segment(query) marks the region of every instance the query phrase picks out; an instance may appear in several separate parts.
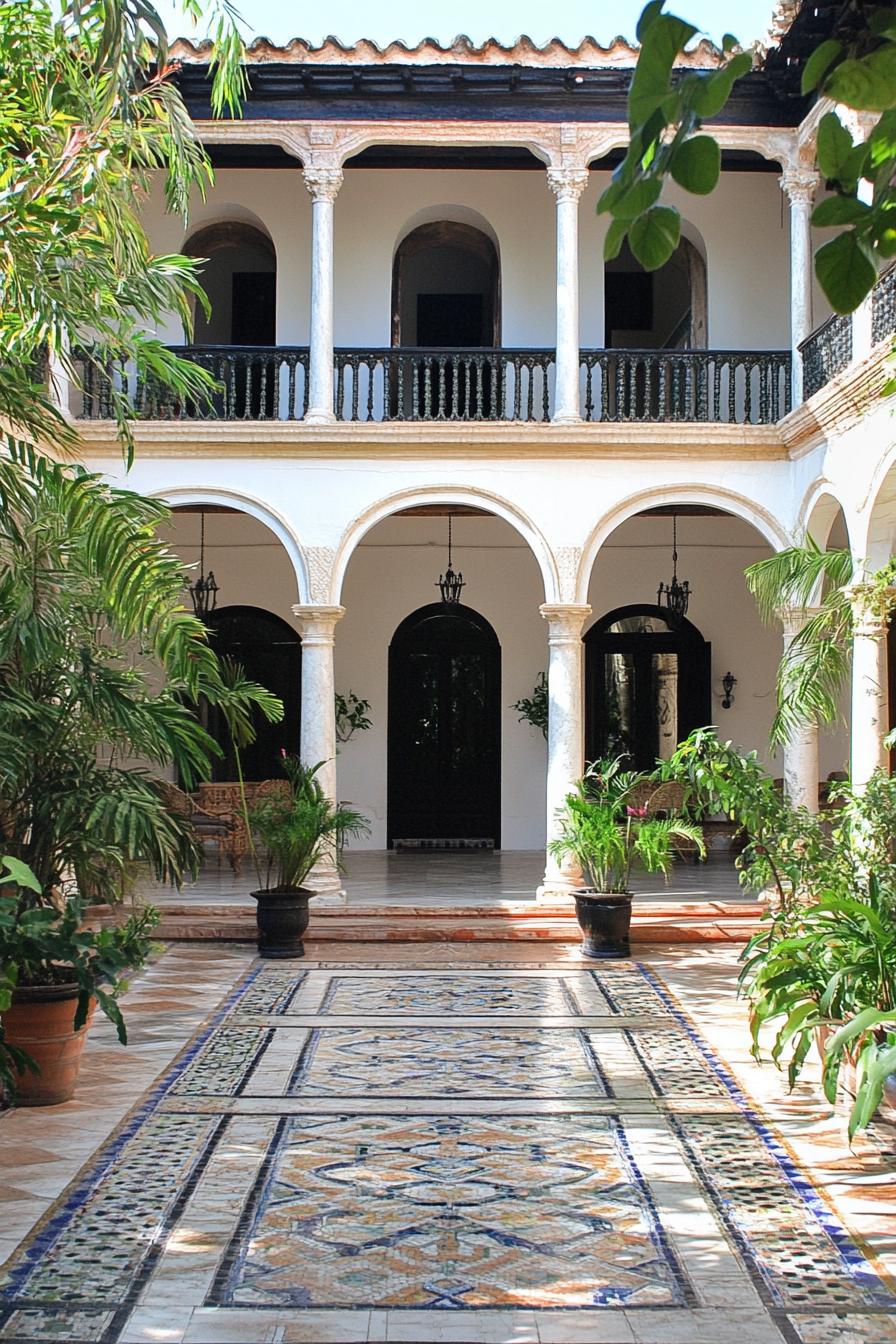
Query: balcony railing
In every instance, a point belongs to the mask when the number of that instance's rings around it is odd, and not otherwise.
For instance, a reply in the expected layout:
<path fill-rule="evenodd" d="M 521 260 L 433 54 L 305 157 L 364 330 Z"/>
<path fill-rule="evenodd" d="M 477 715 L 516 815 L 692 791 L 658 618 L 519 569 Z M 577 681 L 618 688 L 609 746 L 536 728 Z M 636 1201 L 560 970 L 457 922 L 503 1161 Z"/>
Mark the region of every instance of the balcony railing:
<path fill-rule="evenodd" d="M 876 344 L 896 333 L 896 266 L 892 266 L 879 279 L 872 293 L 872 341 Z"/>
<path fill-rule="evenodd" d="M 338 348 L 334 355 L 334 410 L 338 421 L 356 423 L 395 422 L 549 422 L 553 413 L 556 371 L 553 349 L 436 349 L 432 348 Z M 694 422 L 738 424 L 773 423 L 789 410 L 790 352 L 582 350 L 580 357 L 580 407 L 587 422 Z M 220 386 L 207 403 L 178 398 L 159 384 L 141 384 L 127 367 L 101 373 L 90 363 L 85 366 L 83 398 L 76 412 L 86 419 L 108 419 L 113 386 L 130 398 L 137 418 L 153 420 L 302 421 L 309 405 L 309 353 L 307 347 L 172 346 L 173 350 L 209 370 Z"/>
<path fill-rule="evenodd" d="M 803 391 L 807 399 L 822 388 L 838 373 L 849 365 L 856 356 L 869 351 L 854 350 L 854 317 L 834 315 L 809 336 L 799 347 L 803 362 Z M 892 266 L 880 276 L 871 293 L 871 315 L 870 336 L 872 347 L 896 335 L 896 266 Z"/>

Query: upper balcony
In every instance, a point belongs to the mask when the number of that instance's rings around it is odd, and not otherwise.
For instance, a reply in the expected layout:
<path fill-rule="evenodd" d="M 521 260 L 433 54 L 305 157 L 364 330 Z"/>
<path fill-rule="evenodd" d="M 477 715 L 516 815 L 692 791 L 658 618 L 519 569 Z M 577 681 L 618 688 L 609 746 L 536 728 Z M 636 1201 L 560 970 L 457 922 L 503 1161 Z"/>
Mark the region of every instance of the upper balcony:
<path fill-rule="evenodd" d="M 852 316 L 832 315 L 798 346 L 802 362 L 804 393 L 807 399 L 818 392 L 856 359 L 896 334 L 896 265 L 882 274 L 865 304 Z"/>

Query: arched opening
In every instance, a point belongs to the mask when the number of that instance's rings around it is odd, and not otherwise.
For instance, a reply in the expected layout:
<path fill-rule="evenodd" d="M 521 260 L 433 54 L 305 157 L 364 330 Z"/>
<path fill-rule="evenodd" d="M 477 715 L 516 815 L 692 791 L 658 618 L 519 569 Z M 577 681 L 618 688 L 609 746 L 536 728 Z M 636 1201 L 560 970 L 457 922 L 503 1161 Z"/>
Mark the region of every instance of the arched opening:
<path fill-rule="evenodd" d="M 707 283 L 705 259 L 700 249 L 687 237 L 682 237 L 673 255 L 664 266 L 653 272 L 646 272 L 625 243 L 617 257 L 607 263 L 605 269 L 605 348 L 652 350 L 703 349 L 707 344 Z"/>
<path fill-rule="evenodd" d="M 224 385 L 224 391 L 213 399 L 214 411 L 229 418 L 272 418 L 278 367 L 275 361 L 247 353 L 257 347 L 273 347 L 276 342 L 276 302 L 277 262 L 272 242 L 260 229 L 244 222 L 225 222 L 202 229 L 189 240 L 184 249 L 187 255 L 206 258 L 199 281 L 211 305 L 208 315 L 197 303 L 194 322 L 194 340 L 198 345 L 233 348 L 234 354 L 212 359 L 209 368 Z M 237 350 L 248 351 L 242 358 L 236 354 Z"/>
<path fill-rule="evenodd" d="M 501 654 L 499 640 L 488 620 L 469 607 L 438 602 L 420 608 L 399 624 L 389 648 L 388 691 L 388 848 L 403 840 L 481 841 L 500 847 L 501 705 Z"/>
<path fill-rule="evenodd" d="M 483 231 L 467 223 L 444 220 L 419 225 L 398 244 L 393 264 L 392 301 L 392 345 L 397 346 L 448 348 L 492 348 L 500 345 L 500 280 L 498 254 L 493 240 Z"/>
<path fill-rule="evenodd" d="M 651 604 L 635 604 L 615 609 L 592 626 L 585 637 L 586 696 L 585 759 L 624 756 L 631 769 L 651 770 L 659 759 L 666 759 L 693 729 L 711 722 L 711 648 L 695 625 L 685 618 L 675 620 L 666 608 Z"/>
<path fill-rule="evenodd" d="M 270 239 L 258 228 L 243 222 L 225 222 L 203 228 L 189 239 L 184 249 L 187 256 L 207 258 L 202 268 L 200 283 L 212 309 L 208 316 L 198 307 L 195 316 L 195 341 L 200 344 L 250 346 L 273 345 L 276 339 L 276 255 Z"/>
<path fill-rule="evenodd" d="M 300 740 L 301 704 L 301 642 L 297 631 L 276 615 L 259 607 L 238 605 L 221 608 L 211 613 L 208 620 L 211 644 L 218 655 L 239 663 L 248 678 L 259 683 L 283 701 L 284 720 L 270 724 L 258 710 L 253 715 L 255 741 L 240 751 L 243 777 L 250 782 L 282 777 L 281 754 L 283 750 L 297 751 Z M 213 781 L 230 781 L 238 777 L 233 743 L 220 712 L 214 705 L 206 708 L 206 727 L 224 753 L 214 764 Z"/>

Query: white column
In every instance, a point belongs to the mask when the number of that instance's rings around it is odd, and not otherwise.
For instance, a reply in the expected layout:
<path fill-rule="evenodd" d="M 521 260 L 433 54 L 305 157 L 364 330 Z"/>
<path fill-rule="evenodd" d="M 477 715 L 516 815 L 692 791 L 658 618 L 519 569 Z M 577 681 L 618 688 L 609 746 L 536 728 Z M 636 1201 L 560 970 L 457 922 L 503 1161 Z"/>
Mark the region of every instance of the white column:
<path fill-rule="evenodd" d="M 783 748 L 783 770 L 785 795 L 795 807 L 803 807 L 814 814 L 818 811 L 819 765 L 818 726 L 815 720 L 791 729 Z M 803 607 L 781 608 L 779 612 L 783 628 L 784 658 L 788 656 L 793 641 L 813 613 L 811 609 Z"/>
<path fill-rule="evenodd" d="M 548 751 L 546 796 L 547 810 L 547 837 L 549 841 L 556 835 L 556 812 L 582 775 L 584 766 L 583 624 L 592 611 L 589 605 L 563 604 L 544 604 L 539 609 L 549 628 L 548 705 Z M 548 851 L 543 885 L 537 890 L 538 900 L 549 900 L 570 897 L 575 888 L 582 885 L 581 874 L 575 865 L 559 862 Z"/>
<path fill-rule="evenodd" d="M 301 759 L 307 765 L 323 764 L 317 776 L 326 795 L 335 802 L 337 798 L 334 652 L 335 626 L 346 610 L 340 606 L 297 605 L 292 607 L 300 628 L 302 648 Z M 344 904 L 345 896 L 334 852 L 320 861 L 312 871 L 307 883 L 318 894 L 313 900 L 314 905 Z"/>
<path fill-rule="evenodd" d="M 878 593 L 869 585 L 853 585 L 853 611 L 854 615 L 852 667 L 851 741 L 851 781 L 856 788 L 863 788 L 877 768 L 886 770 L 888 763 L 884 740 L 889 728 L 887 648 L 887 616 Z"/>
<path fill-rule="evenodd" d="M 577 423 L 581 421 L 579 391 L 579 279 L 578 256 L 578 203 L 588 181 L 588 172 L 583 168 L 554 168 L 547 171 L 548 186 L 555 193 L 557 204 L 556 242 L 556 327 L 554 423 Z"/>
<path fill-rule="evenodd" d="M 790 203 L 791 308 L 792 388 L 792 406 L 797 407 L 803 400 L 803 383 L 802 360 L 797 347 L 810 334 L 812 327 L 812 258 L 810 221 L 815 193 L 819 180 L 817 172 L 808 166 L 794 165 L 785 168 L 780 179 L 781 186 Z"/>
<path fill-rule="evenodd" d="M 312 166 L 304 169 L 303 178 L 312 198 L 312 259 L 309 358 L 309 404 L 305 419 L 306 424 L 332 423 L 335 419 L 333 403 L 334 382 L 333 357 L 333 272 L 334 268 L 333 225 L 334 201 L 344 178 L 340 168 L 321 168 Z"/>

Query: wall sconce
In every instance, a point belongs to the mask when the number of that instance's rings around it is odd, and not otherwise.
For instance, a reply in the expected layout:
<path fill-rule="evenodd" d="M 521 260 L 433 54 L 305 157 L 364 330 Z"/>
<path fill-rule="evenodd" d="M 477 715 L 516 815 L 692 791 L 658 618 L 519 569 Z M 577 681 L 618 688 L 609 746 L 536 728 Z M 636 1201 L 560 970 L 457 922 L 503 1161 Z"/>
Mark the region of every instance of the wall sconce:
<path fill-rule="evenodd" d="M 733 700 L 732 695 L 734 687 L 737 685 L 737 679 L 729 670 L 722 679 L 722 686 L 724 694 L 723 698 L 721 702 L 721 707 L 726 710 L 732 707 Z"/>

